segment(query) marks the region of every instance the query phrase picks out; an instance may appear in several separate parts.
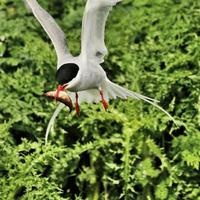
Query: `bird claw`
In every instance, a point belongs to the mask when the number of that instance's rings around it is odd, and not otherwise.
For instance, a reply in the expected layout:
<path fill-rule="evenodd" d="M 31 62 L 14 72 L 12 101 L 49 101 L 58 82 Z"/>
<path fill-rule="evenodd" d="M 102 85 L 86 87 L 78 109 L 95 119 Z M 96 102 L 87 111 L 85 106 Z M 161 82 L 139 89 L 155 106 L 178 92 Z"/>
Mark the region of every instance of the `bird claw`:
<path fill-rule="evenodd" d="M 109 103 L 108 105 L 107 101 L 104 100 L 106 99 L 102 99 L 102 101 L 101 101 L 104 108 L 106 112 L 108 108 L 109 107 Z"/>
<path fill-rule="evenodd" d="M 78 104 L 76 102 L 75 107 L 76 113 L 79 117 L 80 113 L 80 109 Z"/>
<path fill-rule="evenodd" d="M 80 115 L 80 108 L 78 102 L 78 93 L 76 93 L 76 96 L 75 109 L 78 116 Z"/>
<path fill-rule="evenodd" d="M 106 112 L 106 110 L 107 110 L 109 105 L 107 101 L 106 101 L 104 97 L 103 92 L 102 90 L 99 90 L 101 98 L 101 101 L 103 106 Z"/>

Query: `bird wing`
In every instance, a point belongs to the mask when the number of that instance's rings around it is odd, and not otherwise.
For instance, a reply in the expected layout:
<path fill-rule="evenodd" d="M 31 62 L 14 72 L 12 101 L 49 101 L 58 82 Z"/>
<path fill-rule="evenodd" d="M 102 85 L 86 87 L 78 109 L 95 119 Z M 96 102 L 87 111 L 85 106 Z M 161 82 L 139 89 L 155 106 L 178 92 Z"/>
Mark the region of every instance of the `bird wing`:
<path fill-rule="evenodd" d="M 105 26 L 108 15 L 110 11 L 115 4 L 122 0 L 87 0 L 85 11 L 83 17 L 82 27 L 81 50 L 81 55 L 87 58 L 88 59 L 95 59 L 98 63 L 102 63 L 103 59 L 107 52 L 107 49 L 105 45 L 104 38 Z"/>
<path fill-rule="evenodd" d="M 34 15 L 42 26 L 50 38 L 53 44 L 56 51 L 57 56 L 58 60 L 58 63 L 60 63 L 67 57 L 71 57 L 71 55 L 67 47 L 65 39 L 65 35 L 64 33 L 50 14 L 41 7 L 36 0 L 25 0 L 27 4 L 30 8 L 32 11 Z"/>

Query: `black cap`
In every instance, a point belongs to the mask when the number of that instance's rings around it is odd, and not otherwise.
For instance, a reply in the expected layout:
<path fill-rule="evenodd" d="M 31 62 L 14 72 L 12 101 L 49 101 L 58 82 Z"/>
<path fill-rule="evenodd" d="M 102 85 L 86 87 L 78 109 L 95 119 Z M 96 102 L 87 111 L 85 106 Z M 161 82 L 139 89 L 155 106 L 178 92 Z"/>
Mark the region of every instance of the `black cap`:
<path fill-rule="evenodd" d="M 74 78 L 75 78 L 78 73 L 79 69 L 78 65 L 77 65 L 73 63 L 66 63 L 68 64 L 64 64 L 57 70 L 56 75 L 56 79 L 60 85 L 61 85 L 65 84 L 69 82 Z"/>

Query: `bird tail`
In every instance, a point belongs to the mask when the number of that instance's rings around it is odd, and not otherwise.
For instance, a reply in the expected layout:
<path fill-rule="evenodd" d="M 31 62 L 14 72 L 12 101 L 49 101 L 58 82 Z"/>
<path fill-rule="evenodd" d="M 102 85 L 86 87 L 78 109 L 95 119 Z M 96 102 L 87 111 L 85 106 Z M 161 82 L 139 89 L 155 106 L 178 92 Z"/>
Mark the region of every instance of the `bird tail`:
<path fill-rule="evenodd" d="M 109 100 L 110 99 L 116 99 L 118 97 L 122 99 L 127 99 L 129 97 L 139 100 L 142 100 L 154 106 L 160 110 L 167 115 L 170 119 L 171 120 L 176 124 L 175 119 L 164 109 L 160 106 L 158 104 L 159 101 L 148 97 L 135 92 L 133 92 L 114 83 L 107 79 L 104 84 L 102 88 L 104 92 L 105 99 Z"/>
<path fill-rule="evenodd" d="M 48 137 L 52 127 L 54 124 L 56 118 L 61 111 L 65 106 L 64 104 L 60 103 L 57 107 L 53 114 L 54 115 L 52 115 L 47 127 L 45 137 L 45 143 L 46 145 L 48 141 Z"/>
<path fill-rule="evenodd" d="M 139 100 L 142 100 L 154 106 L 160 110 L 164 113 L 176 124 L 177 124 L 174 118 L 164 109 L 160 106 L 158 104 L 159 101 L 140 94 L 135 92 L 133 92 L 114 83 L 107 79 L 102 85 L 102 89 L 104 94 L 104 98 L 108 101 L 110 100 L 108 99 L 115 99 L 117 98 L 126 99 L 129 97 Z M 97 103 L 101 101 L 99 90 L 95 89 L 90 89 L 92 90 L 87 90 L 78 92 L 79 98 L 79 104 L 83 103 L 84 102 L 90 103 L 94 102 Z M 48 137 L 48 136 L 57 116 L 65 106 L 64 104 L 60 103 L 54 112 L 48 124 L 45 137 L 45 143 L 47 143 Z M 75 102 L 75 93 L 73 92 L 67 92 L 70 97 L 73 103 Z"/>

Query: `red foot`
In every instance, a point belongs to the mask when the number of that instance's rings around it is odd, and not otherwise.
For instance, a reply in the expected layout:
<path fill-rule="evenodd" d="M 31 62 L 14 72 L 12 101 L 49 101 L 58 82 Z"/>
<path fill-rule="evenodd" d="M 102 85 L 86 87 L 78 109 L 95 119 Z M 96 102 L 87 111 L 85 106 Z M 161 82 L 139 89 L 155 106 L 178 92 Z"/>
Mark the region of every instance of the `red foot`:
<path fill-rule="evenodd" d="M 101 90 L 99 91 L 101 96 L 101 101 L 103 106 L 106 112 L 107 108 L 108 110 L 108 105 L 109 105 L 105 99 L 104 98 L 103 91 Z"/>
<path fill-rule="evenodd" d="M 80 115 L 80 110 L 78 102 L 78 94 L 76 92 L 76 99 L 75 108 L 77 115 Z"/>
<path fill-rule="evenodd" d="M 64 90 L 67 85 L 65 84 L 63 85 L 59 85 L 56 91 L 55 99 L 57 100 L 58 96 L 59 98 L 59 94 L 61 91 L 65 91 Z"/>

